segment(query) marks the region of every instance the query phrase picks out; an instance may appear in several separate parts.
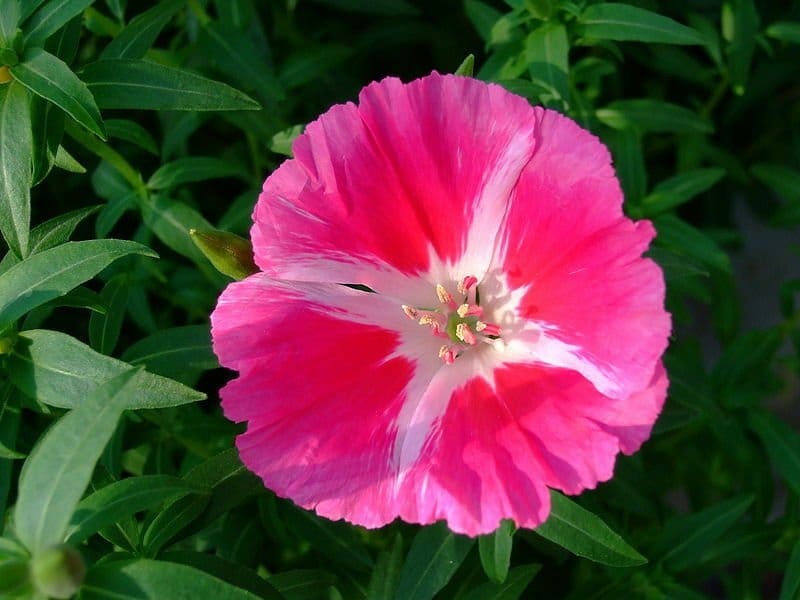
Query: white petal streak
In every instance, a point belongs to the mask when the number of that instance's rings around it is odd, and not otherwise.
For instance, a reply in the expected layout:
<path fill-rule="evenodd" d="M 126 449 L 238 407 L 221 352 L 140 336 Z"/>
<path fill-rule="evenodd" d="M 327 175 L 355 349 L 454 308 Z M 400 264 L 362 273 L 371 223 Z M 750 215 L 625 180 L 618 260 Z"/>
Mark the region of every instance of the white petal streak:
<path fill-rule="evenodd" d="M 491 267 L 493 263 L 498 264 L 498 258 L 492 258 L 497 254 L 502 255 L 505 249 L 498 247 L 505 242 L 500 234 L 503 230 L 512 192 L 523 169 L 533 156 L 535 143 L 533 140 L 535 123 L 531 122 L 528 127 L 521 128 L 507 146 L 495 165 L 487 170 L 485 179 L 474 203 L 474 209 L 467 234 L 464 254 L 458 261 L 460 271 L 477 276 L 480 280 Z"/>
<path fill-rule="evenodd" d="M 600 393 L 610 398 L 623 398 L 625 393 L 612 369 L 601 364 L 590 356 L 587 356 L 582 348 L 559 339 L 554 333 L 558 328 L 548 324 L 533 322 L 527 322 L 522 330 L 508 340 L 502 351 L 504 362 L 540 363 L 548 366 L 573 370 L 579 373 L 589 380 Z"/>

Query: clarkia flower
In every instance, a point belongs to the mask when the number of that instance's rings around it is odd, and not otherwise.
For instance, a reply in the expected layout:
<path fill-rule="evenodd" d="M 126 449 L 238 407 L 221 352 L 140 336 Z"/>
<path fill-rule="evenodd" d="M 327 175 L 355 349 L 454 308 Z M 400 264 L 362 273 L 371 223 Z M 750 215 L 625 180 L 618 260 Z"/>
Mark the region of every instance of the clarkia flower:
<path fill-rule="evenodd" d="M 251 234 L 259 273 L 228 286 L 211 317 L 214 348 L 222 364 L 240 374 L 221 391 L 225 416 L 248 427 L 236 441 L 243 462 L 278 494 L 327 517 L 376 528 L 397 518 L 422 524 L 444 519 L 453 531 L 474 535 L 492 531 L 507 517 L 523 527 L 536 527 L 549 516 L 549 487 L 574 495 L 611 477 L 618 452 L 633 453 L 649 435 L 666 395 L 667 379 L 661 361 L 670 329 L 661 270 L 643 255 L 655 233 L 649 221 L 632 222 L 622 213 L 622 195 L 606 148 L 598 139 L 561 114 L 537 107 L 497 86 L 468 78 L 434 74 L 407 84 L 391 77 L 363 88 L 357 104 L 334 105 L 293 142 L 294 158 L 283 163 L 266 181 L 255 208 Z"/>

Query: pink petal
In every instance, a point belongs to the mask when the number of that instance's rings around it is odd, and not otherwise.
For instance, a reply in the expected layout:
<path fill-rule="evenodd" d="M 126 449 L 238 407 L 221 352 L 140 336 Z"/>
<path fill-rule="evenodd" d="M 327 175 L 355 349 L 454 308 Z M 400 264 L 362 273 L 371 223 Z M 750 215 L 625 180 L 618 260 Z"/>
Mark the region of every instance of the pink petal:
<path fill-rule="evenodd" d="M 534 149 L 535 112 L 526 101 L 498 87 L 470 79 L 435 74 L 405 85 L 393 77 L 366 87 L 360 95 L 358 107 L 351 103 L 335 106 L 310 125 L 293 146 L 295 158 L 284 163 L 266 182 L 254 213 L 253 239 L 257 264 L 268 274 L 287 279 L 365 284 L 379 291 L 392 290 L 397 284 L 397 273 L 409 275 L 428 271 L 432 255 L 447 263 L 466 256 L 477 269 L 487 269 L 512 188 Z"/>
<path fill-rule="evenodd" d="M 539 324 L 544 338 L 528 340 L 529 355 L 537 361 L 577 370 L 593 382 L 601 393 L 616 398 L 626 398 L 648 386 L 657 363 L 666 346 L 671 324 L 664 307 L 664 283 L 661 271 L 651 260 L 641 258 L 655 232 L 648 221 L 632 222 L 621 213 L 622 195 L 606 149 L 596 138 L 565 117 L 551 111 L 542 111 L 539 121 L 537 152 L 520 177 L 508 215 L 504 268 L 512 287 L 526 287 L 519 312 L 523 318 Z"/>

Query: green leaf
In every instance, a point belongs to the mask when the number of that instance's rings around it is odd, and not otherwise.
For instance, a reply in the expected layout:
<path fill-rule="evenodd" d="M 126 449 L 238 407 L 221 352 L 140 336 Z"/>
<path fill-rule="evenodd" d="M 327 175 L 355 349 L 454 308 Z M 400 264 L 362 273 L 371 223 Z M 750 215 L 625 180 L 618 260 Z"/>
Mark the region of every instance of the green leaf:
<path fill-rule="evenodd" d="M 705 37 L 694 29 L 681 24 L 669 18 L 631 5 L 618 3 L 599 3 L 587 7 L 580 16 L 578 21 L 581 26 L 581 32 L 584 37 L 620 41 L 636 41 L 686 45 L 707 43 Z"/>
<path fill-rule="evenodd" d="M 727 51 L 728 59 L 728 76 L 734 92 L 738 95 L 744 94 L 749 75 L 750 67 L 755 49 L 760 22 L 759 16 L 753 0 L 727 0 L 722 7 L 722 30 L 723 36 L 728 43 Z"/>
<path fill-rule="evenodd" d="M 758 435 L 765 447 L 770 458 L 771 463 L 793 491 L 800 494 L 800 434 L 792 427 L 779 419 L 771 413 L 755 410 L 750 413 L 748 421 L 751 427 Z"/>
<path fill-rule="evenodd" d="M 98 387 L 79 407 L 62 417 L 39 441 L 24 464 L 20 475 L 18 496 L 15 513 L 15 530 L 21 540 L 33 554 L 62 541 L 73 512 L 89 482 L 96 463 L 115 429 L 123 410 L 139 392 L 138 370 L 130 369 Z"/>
<path fill-rule="evenodd" d="M 89 495 L 78 504 L 65 535 L 67 543 L 77 545 L 98 531 L 138 512 L 150 509 L 170 500 L 175 500 L 190 494 L 202 492 L 203 488 L 175 477 L 164 475 L 147 475 L 138 477 L 132 477 L 114 482 Z"/>
<path fill-rule="evenodd" d="M 710 188 L 720 180 L 727 172 L 721 168 L 707 168 L 705 169 L 697 169 L 681 173 L 661 182 L 654 187 L 650 194 L 643 199 L 641 207 L 643 216 L 650 217 L 685 203 L 694 197 Z"/>
<path fill-rule="evenodd" d="M 316 3 L 328 6 L 342 11 L 365 14 L 391 16 L 402 16 L 411 17 L 419 15 L 420 11 L 412 3 L 407 0 L 371 0 L 367 3 L 362 0 L 314 0 Z"/>
<path fill-rule="evenodd" d="M 398 533 L 394 538 L 390 547 L 385 549 L 379 554 L 370 578 L 366 596 L 368 600 L 393 600 L 395 590 L 398 584 L 403 557 L 403 537 Z"/>
<path fill-rule="evenodd" d="M 321 570 L 299 569 L 276 573 L 268 577 L 267 581 L 287 600 L 315 600 L 323 596 L 324 592 L 337 580 L 333 574 Z"/>
<path fill-rule="evenodd" d="M 56 154 L 53 161 L 53 165 L 63 170 L 73 173 L 81 174 L 86 173 L 86 168 L 82 165 L 62 146 L 58 146 Z"/>
<path fill-rule="evenodd" d="M 430 600 L 446 585 L 463 561 L 474 544 L 473 539 L 450 532 L 444 523 L 440 522 L 421 529 L 414 539 L 402 568 L 398 585 L 395 595 L 395 600 Z"/>
<path fill-rule="evenodd" d="M 173 250 L 200 264 L 207 264 L 205 257 L 192 240 L 189 233 L 191 229 L 204 230 L 214 229 L 211 225 L 199 212 L 185 204 L 163 195 L 151 195 L 142 207 L 142 215 L 145 223 L 161 241 Z"/>
<path fill-rule="evenodd" d="M 105 123 L 107 134 L 109 138 L 117 138 L 134 144 L 154 155 L 158 157 L 159 151 L 155 140 L 152 136 L 144 127 L 133 121 L 125 119 L 107 119 Z"/>
<path fill-rule="evenodd" d="M 73 337 L 59 332 L 43 330 L 31 330 L 20 333 L 18 342 L 8 359 L 10 379 L 21 391 L 47 405 L 65 408 L 76 408 L 101 385 L 131 368 L 128 364 L 96 352 Z M 167 378 L 145 372 L 138 378 L 140 388 L 137 396 L 126 409 L 162 408 L 197 402 L 204 399 L 205 395 Z"/>
<path fill-rule="evenodd" d="M 273 152 L 287 156 L 292 158 L 292 144 L 297 137 L 303 132 L 305 125 L 294 125 L 275 134 L 271 139 L 268 145 L 269 149 Z"/>
<path fill-rule="evenodd" d="M 710 238 L 704 233 L 671 214 L 665 214 L 653 219 L 658 233 L 657 244 L 672 250 L 677 254 L 693 258 L 710 267 L 726 273 L 731 273 L 730 261 L 727 254 Z"/>
<path fill-rule="evenodd" d="M 212 349 L 209 328 L 203 324 L 202 326 L 188 326 L 163 329 L 131 345 L 122 355 L 121 359 L 133 365 L 144 365 L 150 372 L 180 380 L 188 373 L 198 373 L 219 367 Z"/>
<path fill-rule="evenodd" d="M 75 16 L 82 13 L 84 9 L 94 2 L 94 0 L 50 0 L 27 20 L 25 24 L 25 40 L 27 46 L 41 46 L 43 42 L 58 30 Z"/>
<path fill-rule="evenodd" d="M 556 491 L 551 490 L 551 511 L 547 520 L 534 531 L 546 539 L 565 548 L 574 554 L 608 566 L 621 567 L 635 566 L 645 564 L 648 560 L 633 548 L 598 517 Z"/>
<path fill-rule="evenodd" d="M 120 273 L 109 280 L 100 294 L 102 300 L 107 309 L 104 314 L 94 313 L 90 316 L 89 327 L 89 338 L 91 347 L 102 354 L 110 355 L 116 347 L 127 305 L 130 288 L 130 277 L 128 273 Z"/>
<path fill-rule="evenodd" d="M 492 31 L 496 23 L 503 17 L 502 13 L 493 7 L 480 0 L 465 0 L 464 6 L 466 14 L 478 34 L 485 42 L 489 43 L 492 38 Z"/>
<path fill-rule="evenodd" d="M 186 0 L 162 0 L 153 7 L 135 16 L 104 49 L 100 55 L 102 59 L 114 59 L 118 58 L 131 59 L 141 59 L 152 45 L 171 18 L 186 4 Z"/>
<path fill-rule="evenodd" d="M 569 103 L 569 92 L 568 63 L 569 43 L 565 27 L 560 24 L 545 24 L 532 31 L 528 36 L 525 43 L 526 61 L 533 82 L 541 84 L 551 90 L 553 97 L 565 103 Z"/>
<path fill-rule="evenodd" d="M 25 257 L 28 252 L 30 217 L 30 188 L 32 184 L 32 174 L 31 159 L 33 147 L 30 100 L 26 89 L 12 81 L 10 84 L 0 85 L 0 230 L 10 249 L 19 257 Z"/>
<path fill-rule="evenodd" d="M 5 0 L 2 5 L 2 10 L 0 10 L 0 47 L 7 47 L 11 46 L 21 17 L 20 6 L 18 0 Z"/>
<path fill-rule="evenodd" d="M 779 600 L 796 600 L 800 594 L 800 540 L 795 545 L 792 551 L 787 565 L 785 570 L 780 593 Z"/>
<path fill-rule="evenodd" d="M 510 569 L 503 585 L 490 582 L 481 585 L 473 589 L 463 600 L 518 600 L 532 580 L 541 569 L 541 565 L 535 564 L 530 564 Z"/>
<path fill-rule="evenodd" d="M 185 528 L 202 514 L 209 502 L 210 497 L 208 493 L 183 497 L 170 505 L 168 510 L 164 510 L 158 513 L 145 530 L 142 537 L 142 546 L 146 555 L 153 556 L 174 539 Z"/>
<path fill-rule="evenodd" d="M 771 37 L 783 41 L 796 44 L 800 44 L 800 22 L 794 21 L 779 21 L 773 23 L 765 29 L 765 33 Z"/>
<path fill-rule="evenodd" d="M 181 69 L 142 60 L 120 59 L 109 59 L 95 62 L 84 67 L 80 73 L 101 108 L 207 111 L 244 110 L 259 110 L 259 104 L 243 93 L 223 83 L 211 80 Z"/>
<path fill-rule="evenodd" d="M 239 564 L 215 555 L 198 552 L 176 551 L 165 553 L 162 558 L 168 562 L 179 563 L 199 570 L 238 587 L 251 592 L 265 600 L 285 600 L 283 596 L 263 578 L 253 571 Z"/>
<path fill-rule="evenodd" d="M 117 600 L 170 599 L 185 598 L 223 600 L 259 600 L 259 596 L 225 582 L 202 571 L 182 564 L 144 559 L 113 560 L 95 565 L 88 573 L 81 590 L 80 600 Z"/>
<path fill-rule="evenodd" d="M 659 562 L 664 563 L 671 571 L 676 572 L 689 568 L 695 564 L 701 555 L 739 519 L 753 502 L 753 496 L 747 495 L 722 502 L 695 513 L 674 518 L 666 523 L 654 547 L 653 553 L 660 556 Z"/>
<path fill-rule="evenodd" d="M 638 206 L 645 192 L 647 185 L 647 172 L 645 167 L 641 133 L 633 129 L 611 131 L 607 137 L 613 153 L 615 166 L 625 194 L 625 201 L 628 206 Z"/>
<path fill-rule="evenodd" d="M 77 77 L 64 62 L 57 57 L 39 48 L 31 48 L 23 55 L 23 61 L 12 67 L 11 71 L 16 80 L 36 94 L 56 105 L 84 127 L 99 137 L 105 140 L 105 132 L 100 114 L 95 100 L 84 82 Z"/>
<path fill-rule="evenodd" d="M 31 96 L 31 112 L 33 132 L 33 150 L 34 184 L 38 183 L 45 178 L 54 163 L 57 152 L 63 137 L 65 116 L 63 111 L 47 100 L 39 96 Z"/>
<path fill-rule="evenodd" d="M 515 528 L 513 522 L 505 519 L 494 533 L 483 535 L 478 538 L 480 559 L 485 573 L 490 580 L 498 585 L 504 583 L 509 571 L 511 553 L 513 545 L 513 536 Z"/>
<path fill-rule="evenodd" d="M 74 210 L 55 217 L 35 227 L 31 232 L 30 240 L 31 244 L 31 254 L 35 254 L 60 245 L 68 241 L 77 226 L 85 219 L 98 211 L 100 206 L 97 205 Z"/>
<path fill-rule="evenodd" d="M 257 92 L 257 97 L 266 105 L 275 105 L 284 98 L 284 93 L 280 86 L 271 66 L 267 63 L 252 41 L 235 26 L 211 21 L 201 29 L 198 42 L 218 71 L 232 78 L 240 85 Z"/>
<path fill-rule="evenodd" d="M 784 199 L 790 201 L 796 201 L 800 200 L 800 170 L 777 164 L 759 163 L 751 167 L 751 171 L 753 175 L 770 188 L 779 196 Z"/>
<path fill-rule="evenodd" d="M 713 133 L 713 126 L 707 119 L 684 107 L 659 100 L 645 99 L 617 100 L 604 108 L 596 109 L 596 115 L 599 120 L 610 127 L 623 130 L 634 128 L 642 132 L 693 133 Z"/>
<path fill-rule="evenodd" d="M 152 189 L 167 189 L 185 183 L 195 182 L 218 178 L 233 177 L 238 176 L 247 179 L 247 174 L 238 163 L 212 157 L 188 157 L 164 164 L 155 171 L 147 183 L 148 187 Z"/>
<path fill-rule="evenodd" d="M 6 447 L 16 447 L 21 417 L 21 410 L 12 385 L 7 381 L 0 384 L 0 442 Z M 0 461 L 0 514 L 5 514 L 6 506 L 11 488 L 12 482 L 16 485 L 16 476 L 11 461 Z M 3 547 L 0 543 L 0 556 L 3 556 Z"/>
<path fill-rule="evenodd" d="M 38 253 L 14 265 L 0 276 L 0 324 L 12 322 L 32 309 L 62 295 L 93 277 L 114 261 L 124 256 L 135 254 L 154 257 L 155 253 L 140 244 L 131 241 L 106 239 L 77 242 L 68 242 L 56 247 Z"/>
<path fill-rule="evenodd" d="M 366 571 L 371 571 L 373 567 L 373 562 L 366 548 L 356 532 L 347 524 L 340 522 L 334 522 L 318 516 L 311 512 L 290 506 L 285 517 L 288 527 L 298 534 L 300 538 L 309 542 L 314 550 L 324 556 L 327 560 L 344 566 L 351 570 Z"/>

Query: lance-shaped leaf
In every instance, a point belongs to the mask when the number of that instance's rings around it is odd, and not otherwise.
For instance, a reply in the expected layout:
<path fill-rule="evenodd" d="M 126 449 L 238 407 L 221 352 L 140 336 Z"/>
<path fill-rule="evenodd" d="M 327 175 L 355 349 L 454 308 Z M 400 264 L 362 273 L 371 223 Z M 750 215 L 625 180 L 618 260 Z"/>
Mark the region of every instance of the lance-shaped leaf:
<path fill-rule="evenodd" d="M 131 369 L 101 385 L 80 406 L 63 417 L 42 437 L 23 466 L 19 482 L 19 490 L 15 514 L 15 530 L 20 539 L 33 554 L 62 541 L 73 512 L 89 482 L 95 465 L 112 434 L 125 407 L 138 392 L 137 370 Z"/>
<path fill-rule="evenodd" d="M 32 309 L 64 294 L 93 277 L 111 263 L 121 257 L 132 254 L 138 254 L 153 257 L 157 256 L 154 252 L 142 245 L 135 242 L 123 240 L 104 239 L 75 242 L 69 242 L 34 255 L 14 265 L 0 276 L 0 324 L 12 322 Z"/>
<path fill-rule="evenodd" d="M 35 13 L 31 17 L 25 24 L 25 36 L 26 44 L 30 46 L 39 46 L 48 38 L 74 17 L 79 14 L 95 0 L 51 0 Z"/>
<path fill-rule="evenodd" d="M 552 510 L 547 520 L 534 531 L 548 540 L 565 548 L 574 554 L 606 565 L 619 567 L 634 566 L 646 563 L 648 561 L 598 517 L 561 494 L 551 490 Z"/>
<path fill-rule="evenodd" d="M 259 600 L 259 596 L 216 578 L 203 571 L 181 564 L 145 559 L 111 561 L 97 565 L 90 570 L 81 589 L 81 600 L 97 600 L 147 598 L 207 598 L 217 600 Z"/>
<path fill-rule="evenodd" d="M 30 189 L 32 182 L 32 173 L 31 158 L 33 150 L 30 101 L 27 91 L 20 84 L 12 83 L 0 86 L 0 230 L 8 245 L 17 256 L 22 257 L 27 254 L 30 222 Z"/>
<path fill-rule="evenodd" d="M 101 54 L 102 59 L 124 58 L 131 59 L 138 59 L 142 57 L 155 41 L 162 30 L 178 10 L 186 4 L 186 0 L 167 0 L 159 2 L 153 7 L 141 13 L 132 19 L 125 27 L 106 47 Z"/>
<path fill-rule="evenodd" d="M 706 43 L 706 39 L 700 32 L 659 14 L 627 4 L 617 3 L 599 3 L 588 6 L 579 17 L 580 31 L 585 37 L 621 41 L 635 41 L 686 45 Z"/>
<path fill-rule="evenodd" d="M 85 83 L 80 80 L 62 60 L 40 48 L 31 48 L 25 52 L 22 61 L 10 69 L 17 80 L 33 92 L 56 105 L 87 129 L 101 138 L 105 140 L 105 133 L 101 117 L 96 103 Z"/>
<path fill-rule="evenodd" d="M 245 94 L 223 83 L 212 80 L 181 69 L 142 60 L 118 59 L 107 59 L 88 64 L 80 73 L 101 108 L 205 111 L 244 110 L 259 110 L 260 105 Z"/>
<path fill-rule="evenodd" d="M 73 337 L 59 332 L 44 330 L 29 330 L 21 333 L 13 354 L 8 357 L 9 375 L 15 386 L 25 393 L 48 405 L 65 408 L 73 408 L 79 405 L 99 386 L 131 368 L 129 364 L 98 353 Z M 133 409 L 170 407 L 204 400 L 205 395 L 170 379 L 144 371 L 139 378 L 140 389 L 137 396 L 127 408 Z"/>

